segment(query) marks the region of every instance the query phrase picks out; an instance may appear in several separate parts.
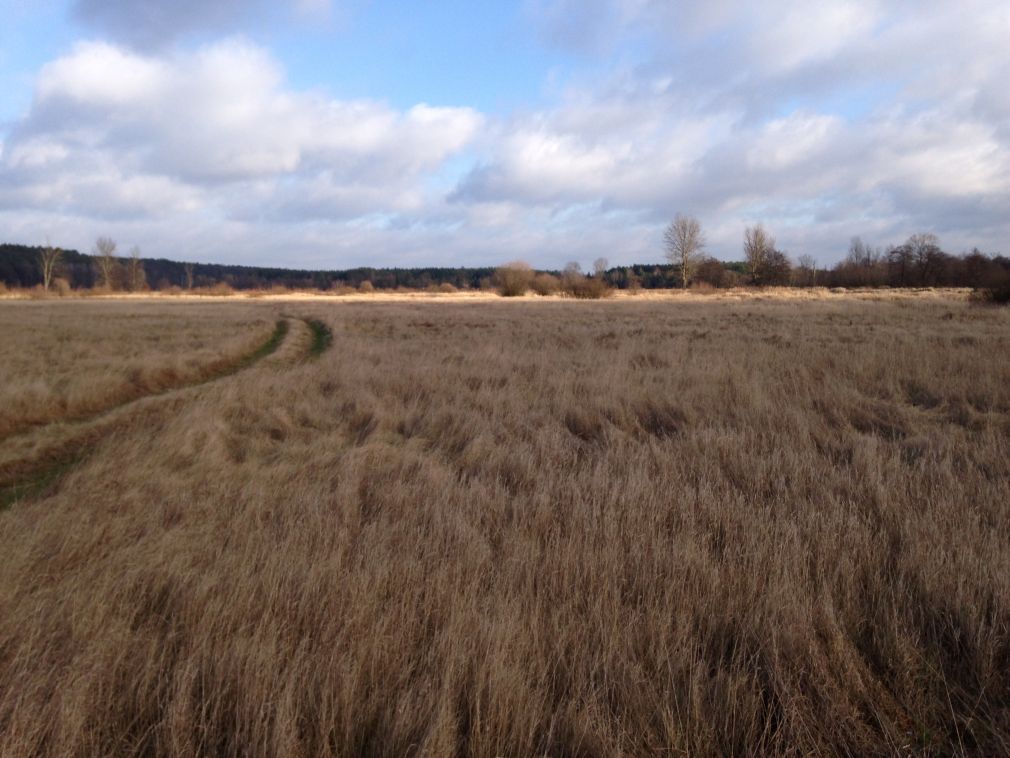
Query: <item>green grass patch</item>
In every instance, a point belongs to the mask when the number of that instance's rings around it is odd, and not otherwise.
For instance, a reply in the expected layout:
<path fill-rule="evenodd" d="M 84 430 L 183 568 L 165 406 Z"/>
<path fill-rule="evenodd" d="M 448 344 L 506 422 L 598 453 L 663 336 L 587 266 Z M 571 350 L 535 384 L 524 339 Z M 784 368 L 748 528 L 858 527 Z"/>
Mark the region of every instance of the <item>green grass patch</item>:
<path fill-rule="evenodd" d="M 322 354 L 330 345 L 333 337 L 332 332 L 328 326 L 322 321 L 313 319 L 305 321 L 312 331 L 312 342 L 309 349 L 309 356 L 315 358 Z"/>
<path fill-rule="evenodd" d="M 0 511 L 6 510 L 22 500 L 33 499 L 54 492 L 59 483 L 83 458 L 81 454 L 77 454 L 51 464 L 38 470 L 21 481 L 0 485 Z"/>
<path fill-rule="evenodd" d="M 275 328 L 269 339 L 254 352 L 250 354 L 229 369 L 224 375 L 234 373 L 249 366 L 275 352 L 283 341 L 288 331 L 289 327 L 287 320 L 279 319 L 276 323 Z"/>

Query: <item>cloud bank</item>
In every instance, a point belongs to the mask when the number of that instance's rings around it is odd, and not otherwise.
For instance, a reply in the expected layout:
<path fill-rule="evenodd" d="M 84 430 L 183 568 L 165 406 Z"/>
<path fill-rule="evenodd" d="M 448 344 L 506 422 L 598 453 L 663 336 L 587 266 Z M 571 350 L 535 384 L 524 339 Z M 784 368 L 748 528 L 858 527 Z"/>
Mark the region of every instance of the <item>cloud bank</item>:
<path fill-rule="evenodd" d="M 954 251 L 973 245 L 1010 254 L 1010 96 L 1007 92 L 1010 9 L 1002 2 L 831 0 L 817 4 L 775 0 L 758 7 L 728 0 L 671 4 L 654 0 L 593 0 L 593 14 L 569 0 L 540 0 L 525 7 L 532 34 L 588 63 L 565 80 L 550 105 L 503 115 L 481 113 L 463 103 L 394 108 L 380 98 L 350 101 L 288 85 L 283 65 L 268 48 L 240 37 L 224 37 L 196 47 L 162 45 L 197 29 L 212 32 L 233 27 L 252 5 L 228 0 L 202 5 L 79 2 L 75 12 L 106 31 L 109 40 L 83 41 L 38 71 L 31 108 L 9 128 L 0 145 L 0 225 L 28 242 L 48 236 L 86 247 L 97 233 L 116 234 L 156 255 L 298 266 L 488 264 L 522 256 L 543 267 L 607 256 L 612 262 L 659 261 L 661 228 L 677 212 L 696 213 L 707 230 L 713 254 L 738 259 L 744 225 L 762 220 L 792 254 L 812 253 L 824 263 L 840 258 L 852 234 L 888 244 L 917 231 L 933 231 Z M 157 28 L 160 42 L 142 53 L 137 43 Z"/>

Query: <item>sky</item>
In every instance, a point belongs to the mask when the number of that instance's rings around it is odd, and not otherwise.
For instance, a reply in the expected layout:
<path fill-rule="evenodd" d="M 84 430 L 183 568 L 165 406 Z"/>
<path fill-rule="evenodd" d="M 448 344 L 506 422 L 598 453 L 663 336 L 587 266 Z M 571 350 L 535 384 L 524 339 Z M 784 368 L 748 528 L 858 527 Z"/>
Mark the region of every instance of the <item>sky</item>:
<path fill-rule="evenodd" d="M 98 236 L 111 236 L 124 250 L 138 245 L 146 257 L 306 268 L 496 265 L 519 258 L 544 269 L 606 257 L 612 265 L 663 261 L 662 230 L 677 213 L 696 216 L 705 230 L 709 255 L 739 261 L 745 227 L 761 222 L 790 256 L 810 255 L 825 266 L 841 259 L 856 234 L 873 245 L 899 244 L 914 232 L 933 232 L 950 253 L 972 248 L 1010 255 L 1010 4 L 1003 0 L 682 0 L 431 0 L 425 3 L 360 0 L 0 0 L 0 241 L 90 250 Z"/>

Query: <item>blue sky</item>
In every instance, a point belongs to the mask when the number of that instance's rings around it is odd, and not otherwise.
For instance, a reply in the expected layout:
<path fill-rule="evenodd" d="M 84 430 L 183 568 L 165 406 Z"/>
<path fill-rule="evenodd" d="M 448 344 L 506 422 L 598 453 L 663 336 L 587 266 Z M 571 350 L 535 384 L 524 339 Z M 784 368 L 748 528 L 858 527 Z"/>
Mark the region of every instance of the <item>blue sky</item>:
<path fill-rule="evenodd" d="M 606 257 L 613 263 L 661 261 L 661 228 L 678 211 L 699 216 L 711 255 L 738 260 L 745 226 L 762 221 L 792 257 L 809 253 L 825 264 L 841 258 L 854 234 L 878 245 L 898 243 L 914 232 L 933 231 L 952 252 L 974 247 L 1010 254 L 1010 54 L 1010 7 L 993 0 L 850 0 L 741 2 L 737 0 L 539 0 L 408 3 L 373 0 L 45 0 L 0 3 L 0 239 L 29 243 L 50 239 L 86 251 L 100 234 L 153 255 L 196 260 L 321 267 L 364 265 L 487 265 L 520 258 L 545 268 Z"/>

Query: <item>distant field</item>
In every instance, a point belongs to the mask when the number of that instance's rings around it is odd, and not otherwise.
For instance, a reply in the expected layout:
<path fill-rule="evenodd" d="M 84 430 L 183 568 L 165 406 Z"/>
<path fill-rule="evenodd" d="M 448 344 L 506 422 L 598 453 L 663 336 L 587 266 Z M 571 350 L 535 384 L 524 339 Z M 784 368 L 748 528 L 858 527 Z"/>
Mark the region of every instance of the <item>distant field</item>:
<path fill-rule="evenodd" d="M 1010 310 L 977 306 L 944 292 L 844 295 L 822 292 L 801 298 L 747 293 L 584 302 L 476 297 L 0 302 L 0 528 L 0 755 L 403 755 L 909 754 L 1006 754 L 1010 740 Z"/>

